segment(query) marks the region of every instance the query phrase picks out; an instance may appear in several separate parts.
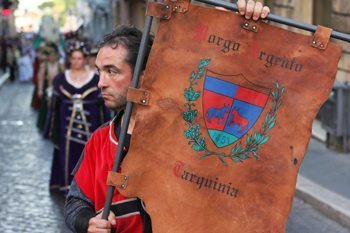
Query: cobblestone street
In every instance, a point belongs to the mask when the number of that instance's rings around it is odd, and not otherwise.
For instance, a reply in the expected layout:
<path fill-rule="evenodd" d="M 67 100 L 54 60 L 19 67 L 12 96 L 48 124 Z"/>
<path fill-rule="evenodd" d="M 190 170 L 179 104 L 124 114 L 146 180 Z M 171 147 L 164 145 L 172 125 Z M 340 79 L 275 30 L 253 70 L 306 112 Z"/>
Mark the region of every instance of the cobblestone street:
<path fill-rule="evenodd" d="M 66 233 L 70 232 L 65 226 L 63 218 L 63 209 L 64 199 L 62 196 L 50 194 L 48 188 L 52 156 L 52 144 L 47 140 L 43 140 L 37 130 L 35 125 L 37 114 L 30 107 L 31 96 L 33 88 L 32 83 L 7 83 L 0 89 L 0 98 L 1 102 L 0 113 L 0 184 L 0 233 L 15 233 L 20 232 L 43 233 Z M 295 198 L 292 211 L 287 228 L 287 233 L 349 233 L 349 231 L 337 223 L 325 217 L 310 206 L 299 199 Z"/>
<path fill-rule="evenodd" d="M 11 83 L 7 82 L 0 90 L 0 98 L 1 102 L 0 113 L 0 184 L 0 233 L 26 232 L 51 233 L 71 232 L 66 229 L 63 218 L 63 208 L 64 198 L 56 195 L 50 195 L 48 187 L 52 156 L 52 146 L 50 142 L 42 139 L 35 125 L 37 113 L 30 108 L 32 88 L 31 83 Z"/>

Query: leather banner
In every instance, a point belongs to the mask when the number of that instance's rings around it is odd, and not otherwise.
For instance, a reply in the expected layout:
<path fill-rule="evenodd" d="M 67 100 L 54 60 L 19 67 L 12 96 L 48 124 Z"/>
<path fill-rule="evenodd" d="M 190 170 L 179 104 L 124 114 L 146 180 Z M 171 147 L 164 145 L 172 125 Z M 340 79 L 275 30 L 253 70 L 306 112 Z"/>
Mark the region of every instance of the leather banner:
<path fill-rule="evenodd" d="M 127 196 L 139 196 L 144 202 L 152 220 L 153 231 L 157 233 L 199 232 L 284 233 L 293 198 L 297 175 L 310 139 L 312 123 L 320 107 L 328 98 L 334 81 L 341 52 L 341 47 L 329 41 L 329 29 L 323 27 L 313 35 L 307 36 L 276 27 L 260 21 L 256 22 L 248 21 L 237 14 L 200 6 L 190 5 L 187 12 L 172 12 L 170 20 L 161 20 L 142 83 L 139 87 L 148 91 L 148 105 L 136 105 L 136 121 L 129 152 L 122 164 L 122 171 L 128 178 L 128 186 L 118 191 Z"/>

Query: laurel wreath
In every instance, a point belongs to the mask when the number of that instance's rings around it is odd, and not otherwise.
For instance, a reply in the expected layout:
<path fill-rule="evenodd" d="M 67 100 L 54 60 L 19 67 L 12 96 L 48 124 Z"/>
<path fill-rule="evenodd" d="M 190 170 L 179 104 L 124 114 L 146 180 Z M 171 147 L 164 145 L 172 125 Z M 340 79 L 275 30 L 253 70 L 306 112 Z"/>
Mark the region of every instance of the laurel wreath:
<path fill-rule="evenodd" d="M 225 160 L 229 159 L 236 163 L 238 162 L 242 162 L 247 159 L 252 158 L 259 158 L 257 151 L 261 150 L 262 145 L 270 139 L 269 132 L 276 124 L 277 111 L 282 104 L 281 98 L 285 92 L 285 88 L 280 86 L 278 82 L 275 83 L 274 88 L 271 92 L 272 100 L 270 109 L 266 114 L 261 129 L 246 137 L 246 145 L 242 145 L 241 141 L 231 148 L 229 153 L 219 152 L 212 151 L 208 149 L 205 138 L 200 131 L 200 126 L 197 121 L 198 110 L 196 108 L 196 101 L 200 98 L 201 92 L 193 88 L 198 85 L 197 81 L 204 77 L 206 66 L 210 64 L 210 59 L 202 59 L 199 63 L 197 70 L 192 72 L 189 78 L 190 83 L 189 88 L 184 89 L 184 95 L 186 102 L 184 105 L 186 110 L 182 112 L 183 118 L 188 126 L 187 130 L 184 131 L 184 136 L 189 140 L 189 144 L 192 145 L 193 150 L 204 153 L 200 156 L 200 160 L 210 156 L 215 156 L 220 160 L 222 164 L 226 166 L 228 164 Z"/>

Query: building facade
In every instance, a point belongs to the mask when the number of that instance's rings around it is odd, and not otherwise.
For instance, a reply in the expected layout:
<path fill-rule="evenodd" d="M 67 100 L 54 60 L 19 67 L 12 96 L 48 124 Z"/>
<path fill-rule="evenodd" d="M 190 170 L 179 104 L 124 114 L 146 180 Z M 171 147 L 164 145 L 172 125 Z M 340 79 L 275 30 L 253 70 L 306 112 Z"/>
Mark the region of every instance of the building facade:
<path fill-rule="evenodd" d="M 115 0 L 78 0 L 76 8 L 77 8 L 77 16 L 79 24 L 81 25 L 83 36 L 92 39 L 96 43 L 102 39 L 103 35 L 110 31 L 113 26 L 114 19 L 113 18 L 113 10 L 112 6 L 113 6 Z"/>

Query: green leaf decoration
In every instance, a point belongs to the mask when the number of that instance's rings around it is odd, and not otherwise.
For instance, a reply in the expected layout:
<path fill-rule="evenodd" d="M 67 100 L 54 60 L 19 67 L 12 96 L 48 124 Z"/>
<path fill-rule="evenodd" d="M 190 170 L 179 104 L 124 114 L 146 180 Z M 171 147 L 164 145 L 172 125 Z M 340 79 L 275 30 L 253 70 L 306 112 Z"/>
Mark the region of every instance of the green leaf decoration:
<path fill-rule="evenodd" d="M 271 93 L 274 99 L 276 99 L 277 94 L 276 93 L 272 91 L 272 93 Z"/>
<path fill-rule="evenodd" d="M 190 79 L 196 79 L 196 74 L 197 73 L 193 72 L 192 71 Z"/>
<path fill-rule="evenodd" d="M 192 125 L 186 130 L 184 132 L 185 137 L 192 140 L 196 139 L 197 137 L 200 133 L 199 130 L 200 132 L 200 127 L 197 123 L 197 125 Z"/>
<path fill-rule="evenodd" d="M 265 117 L 265 122 L 268 122 L 269 120 L 269 115 L 267 113 Z"/>
<path fill-rule="evenodd" d="M 183 112 L 183 119 L 187 122 L 192 122 L 196 117 L 198 113 L 198 110 L 189 109 L 187 112 Z"/>
<path fill-rule="evenodd" d="M 281 88 L 281 94 L 284 94 L 285 88 L 283 88 L 285 87 Z"/>
<path fill-rule="evenodd" d="M 270 123 L 268 129 L 272 129 L 275 125 L 275 122 L 274 121 Z"/>
<path fill-rule="evenodd" d="M 273 116 L 269 119 L 269 123 L 274 122 L 276 119 L 276 115 Z"/>
<path fill-rule="evenodd" d="M 256 133 L 254 133 L 253 137 L 254 141 L 258 141 L 258 134 Z"/>
<path fill-rule="evenodd" d="M 276 89 L 279 89 L 279 83 L 277 81 L 275 84 Z"/>
<path fill-rule="evenodd" d="M 230 149 L 229 153 L 218 152 L 212 151 L 207 148 L 205 137 L 202 136 L 200 126 L 197 122 L 198 111 L 196 108 L 197 102 L 200 97 L 201 93 L 200 91 L 195 89 L 198 84 L 196 80 L 198 80 L 204 77 L 206 70 L 206 66 L 210 64 L 211 59 L 201 59 L 198 66 L 197 71 L 190 72 L 189 83 L 189 87 L 184 89 L 184 95 L 186 102 L 184 105 L 186 109 L 182 114 L 184 120 L 188 126 L 187 130 L 184 131 L 184 136 L 188 139 L 192 149 L 198 152 L 203 153 L 200 157 L 201 160 L 214 155 L 223 165 L 227 165 L 225 159 L 229 159 L 236 163 L 241 163 L 245 160 L 253 157 L 257 159 L 259 158 L 257 151 L 260 151 L 262 145 L 268 142 L 270 138 L 269 134 L 271 129 L 276 125 L 277 112 L 282 104 L 281 98 L 285 92 L 285 88 L 280 86 L 279 82 L 275 82 L 274 88 L 270 93 L 272 97 L 270 110 L 269 108 L 262 123 L 262 128 L 250 135 L 246 135 L 246 145 L 241 144 L 242 140 L 237 143 Z"/>
<path fill-rule="evenodd" d="M 210 60 L 211 59 L 202 59 L 201 61 L 200 59 L 199 68 L 203 68 L 207 66 L 208 64 L 209 66 Z"/>
<path fill-rule="evenodd" d="M 250 144 L 252 144 L 252 140 L 250 135 L 248 135 L 247 139 L 247 143 Z"/>
<path fill-rule="evenodd" d="M 196 92 L 192 87 L 189 88 L 184 90 L 184 95 L 187 101 L 196 101 L 200 96 L 200 91 Z"/>
<path fill-rule="evenodd" d="M 259 144 L 261 145 L 262 144 L 266 143 L 269 139 L 270 137 L 269 136 L 265 136 L 264 139 L 263 137 Z"/>
<path fill-rule="evenodd" d="M 242 161 L 237 157 L 232 157 L 232 160 L 237 163 Z"/>
<path fill-rule="evenodd" d="M 202 137 L 201 137 L 196 140 L 196 144 L 202 148 L 202 150 L 205 150 L 206 148 L 206 143 L 204 138 Z"/>
<path fill-rule="evenodd" d="M 236 153 L 240 150 L 240 148 L 236 146 L 232 148 L 231 149 L 231 153 L 235 154 Z"/>
<path fill-rule="evenodd" d="M 205 149 L 203 147 L 197 144 L 193 144 L 195 145 L 192 145 L 192 149 L 196 151 L 202 151 Z"/>

